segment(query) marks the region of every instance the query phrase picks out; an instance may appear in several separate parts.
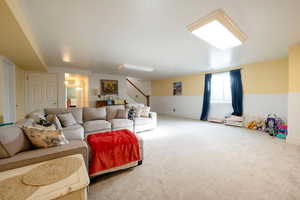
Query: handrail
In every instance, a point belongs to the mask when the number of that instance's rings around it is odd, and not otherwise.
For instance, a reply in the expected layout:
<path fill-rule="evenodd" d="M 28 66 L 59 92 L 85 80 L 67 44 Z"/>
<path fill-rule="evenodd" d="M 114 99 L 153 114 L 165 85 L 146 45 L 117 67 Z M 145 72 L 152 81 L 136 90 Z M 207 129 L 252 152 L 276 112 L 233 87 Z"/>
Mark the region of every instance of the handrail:
<path fill-rule="evenodd" d="M 150 104 L 150 96 L 145 94 L 142 90 L 141 90 L 131 81 L 127 78 L 125 79 L 137 90 L 146 98 L 147 102 L 147 106 L 151 105 Z"/>

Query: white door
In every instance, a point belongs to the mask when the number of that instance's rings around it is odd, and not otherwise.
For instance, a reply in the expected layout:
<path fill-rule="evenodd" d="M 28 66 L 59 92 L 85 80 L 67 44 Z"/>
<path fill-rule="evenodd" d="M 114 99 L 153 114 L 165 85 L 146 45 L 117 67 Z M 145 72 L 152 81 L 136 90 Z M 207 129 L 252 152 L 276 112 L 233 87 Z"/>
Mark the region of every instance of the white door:
<path fill-rule="evenodd" d="M 26 95 L 27 99 L 26 106 L 27 104 L 26 112 L 28 113 L 38 109 L 51 108 L 57 108 L 58 102 L 58 95 L 57 80 L 57 76 L 56 74 L 32 73 L 28 73 L 26 79 L 27 84 L 26 89 Z"/>
<path fill-rule="evenodd" d="M 6 122 L 15 122 L 16 120 L 15 93 L 15 65 L 7 59 L 1 56 L 0 61 L 2 66 L 3 72 L 3 92 L 3 121 Z"/>

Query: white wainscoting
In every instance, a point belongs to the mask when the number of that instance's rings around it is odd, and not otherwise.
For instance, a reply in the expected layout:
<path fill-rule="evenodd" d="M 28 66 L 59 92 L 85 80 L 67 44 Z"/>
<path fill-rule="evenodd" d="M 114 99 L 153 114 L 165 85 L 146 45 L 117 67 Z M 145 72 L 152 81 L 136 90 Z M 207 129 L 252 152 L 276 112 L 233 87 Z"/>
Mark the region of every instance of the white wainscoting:
<path fill-rule="evenodd" d="M 152 96 L 151 99 L 151 108 L 152 110 L 161 114 L 167 114 L 182 117 L 194 119 L 199 119 L 201 114 L 202 108 L 203 96 Z M 288 94 L 248 94 L 244 96 L 244 115 L 247 117 L 264 117 L 271 113 L 275 113 L 282 118 L 287 119 L 287 112 Z M 214 108 L 212 111 L 215 115 L 219 109 L 224 110 L 228 110 L 228 105 L 223 105 L 226 107 L 222 108 L 222 105 L 219 105 L 217 110 Z M 175 109 L 175 112 L 172 110 Z"/>
<path fill-rule="evenodd" d="M 161 114 L 165 114 L 182 117 L 194 119 L 199 119 L 202 108 L 203 97 L 201 96 L 152 96 L 150 100 L 152 110 Z M 175 112 L 173 112 L 173 109 L 175 109 Z"/>
<path fill-rule="evenodd" d="M 244 100 L 244 114 L 245 116 L 264 117 L 268 115 L 270 113 L 275 113 L 280 117 L 286 120 L 287 120 L 288 99 L 288 95 L 286 94 L 246 94 Z"/>

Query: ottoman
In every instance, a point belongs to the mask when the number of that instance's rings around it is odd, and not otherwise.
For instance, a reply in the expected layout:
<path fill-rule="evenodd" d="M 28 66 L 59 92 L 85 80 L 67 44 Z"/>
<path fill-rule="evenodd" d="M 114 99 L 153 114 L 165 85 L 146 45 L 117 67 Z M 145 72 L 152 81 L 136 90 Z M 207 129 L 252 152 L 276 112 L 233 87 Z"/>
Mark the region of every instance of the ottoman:
<path fill-rule="evenodd" d="M 87 136 L 87 142 L 89 146 L 90 153 L 89 172 L 90 177 L 93 177 L 102 174 L 115 171 L 132 167 L 142 164 L 143 154 L 143 144 L 142 139 L 132 132 L 126 129 L 111 131 L 99 133 L 91 134 Z"/>

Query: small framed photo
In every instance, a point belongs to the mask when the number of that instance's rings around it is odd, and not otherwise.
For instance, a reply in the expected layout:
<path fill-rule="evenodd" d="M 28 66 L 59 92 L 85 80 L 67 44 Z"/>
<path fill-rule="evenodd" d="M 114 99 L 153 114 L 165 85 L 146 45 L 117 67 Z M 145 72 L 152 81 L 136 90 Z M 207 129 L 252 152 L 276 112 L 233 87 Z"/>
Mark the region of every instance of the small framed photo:
<path fill-rule="evenodd" d="M 173 85 L 173 96 L 181 96 L 182 94 L 182 82 L 174 82 Z"/>

